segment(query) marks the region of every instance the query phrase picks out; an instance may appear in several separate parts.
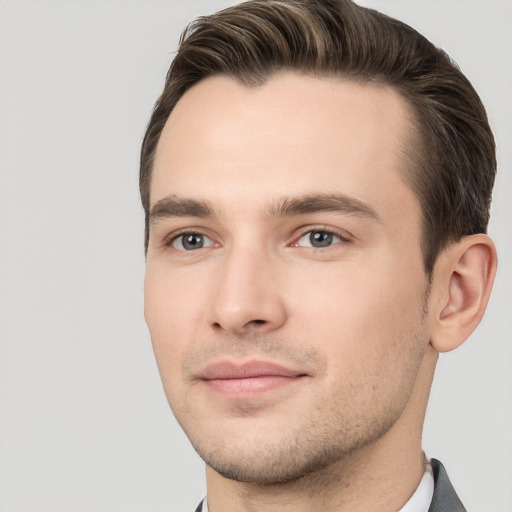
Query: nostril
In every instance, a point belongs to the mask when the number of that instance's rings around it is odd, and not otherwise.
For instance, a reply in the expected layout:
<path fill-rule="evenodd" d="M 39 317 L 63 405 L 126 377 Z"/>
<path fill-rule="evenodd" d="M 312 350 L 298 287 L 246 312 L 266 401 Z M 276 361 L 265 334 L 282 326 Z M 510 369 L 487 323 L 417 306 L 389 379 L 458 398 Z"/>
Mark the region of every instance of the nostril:
<path fill-rule="evenodd" d="M 261 325 L 265 325 L 268 323 L 266 320 L 260 319 L 256 319 L 248 322 L 240 328 L 243 330 L 244 329 L 250 328 L 251 324 L 252 326 Z M 214 322 L 211 327 L 215 330 L 223 330 L 228 326 L 223 326 L 223 324 L 219 322 Z"/>

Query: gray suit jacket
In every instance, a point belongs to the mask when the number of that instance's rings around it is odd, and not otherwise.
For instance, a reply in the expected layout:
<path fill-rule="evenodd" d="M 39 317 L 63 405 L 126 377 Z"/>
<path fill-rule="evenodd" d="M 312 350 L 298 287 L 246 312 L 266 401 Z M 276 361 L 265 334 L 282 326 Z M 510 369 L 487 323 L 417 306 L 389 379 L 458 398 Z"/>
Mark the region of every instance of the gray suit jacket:
<path fill-rule="evenodd" d="M 451 484 L 443 465 L 437 459 L 431 459 L 431 463 L 433 471 L 435 485 L 433 498 L 428 512 L 467 512 L 457 495 Z M 195 512 L 202 512 L 202 501 L 197 507 Z"/>
<path fill-rule="evenodd" d="M 433 471 L 435 485 L 433 497 L 429 511 L 430 512 L 466 512 L 466 510 L 452 486 L 444 467 L 441 462 L 435 459 L 431 459 L 431 463 Z"/>

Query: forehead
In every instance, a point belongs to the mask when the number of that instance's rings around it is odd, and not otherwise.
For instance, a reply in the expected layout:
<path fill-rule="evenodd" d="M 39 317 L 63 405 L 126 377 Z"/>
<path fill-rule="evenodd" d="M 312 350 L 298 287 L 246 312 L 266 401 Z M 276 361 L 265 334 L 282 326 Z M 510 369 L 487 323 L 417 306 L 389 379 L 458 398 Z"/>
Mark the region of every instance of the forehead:
<path fill-rule="evenodd" d="M 383 185 L 398 192 L 406 185 L 402 177 L 409 166 L 408 151 L 410 135 L 413 131 L 410 108 L 404 99 L 390 87 L 372 84 L 362 84 L 336 78 L 321 78 L 288 73 L 274 76 L 262 86 L 248 87 L 229 77 L 213 77 L 198 83 L 180 99 L 166 123 L 156 151 L 151 196 L 152 205 L 169 194 L 209 196 L 214 186 L 219 200 L 224 189 L 233 201 L 232 190 L 236 186 L 241 192 L 251 190 L 252 196 L 293 195 L 315 192 L 342 192 L 378 205 Z"/>

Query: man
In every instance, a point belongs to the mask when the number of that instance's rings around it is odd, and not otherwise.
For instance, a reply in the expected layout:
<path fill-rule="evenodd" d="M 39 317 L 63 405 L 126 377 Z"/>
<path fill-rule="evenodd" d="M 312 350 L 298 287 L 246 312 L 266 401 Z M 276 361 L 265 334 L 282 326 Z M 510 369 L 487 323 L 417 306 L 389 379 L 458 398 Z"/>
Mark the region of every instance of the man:
<path fill-rule="evenodd" d="M 247 2 L 195 22 L 184 35 L 146 132 L 141 155 L 141 196 L 146 215 L 147 264 L 145 290 L 145 314 L 167 398 L 176 418 L 207 466 L 207 498 L 196 510 L 215 512 L 252 510 L 309 511 L 464 511 L 440 461 L 426 458 L 421 447 L 422 425 L 438 353 L 454 349 L 464 342 L 481 320 L 489 297 L 496 268 L 496 251 L 486 232 L 496 165 L 494 141 L 481 100 L 465 77 L 442 52 L 407 25 L 345 0 L 265 0 Z"/>

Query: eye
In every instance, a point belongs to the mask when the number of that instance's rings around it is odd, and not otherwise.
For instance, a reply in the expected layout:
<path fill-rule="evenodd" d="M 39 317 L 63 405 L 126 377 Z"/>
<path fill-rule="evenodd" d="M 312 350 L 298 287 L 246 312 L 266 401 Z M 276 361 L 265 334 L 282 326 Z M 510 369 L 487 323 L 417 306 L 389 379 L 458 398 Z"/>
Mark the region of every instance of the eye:
<path fill-rule="evenodd" d="M 323 248 L 328 247 L 335 244 L 345 241 L 341 237 L 329 231 L 323 230 L 313 230 L 306 233 L 300 237 L 296 244 L 298 246 L 306 247 Z"/>
<path fill-rule="evenodd" d="M 200 249 L 211 246 L 215 243 L 211 239 L 204 235 L 199 233 L 194 233 L 185 233 L 176 237 L 171 243 L 172 247 L 178 250 L 185 251 L 191 251 Z"/>

